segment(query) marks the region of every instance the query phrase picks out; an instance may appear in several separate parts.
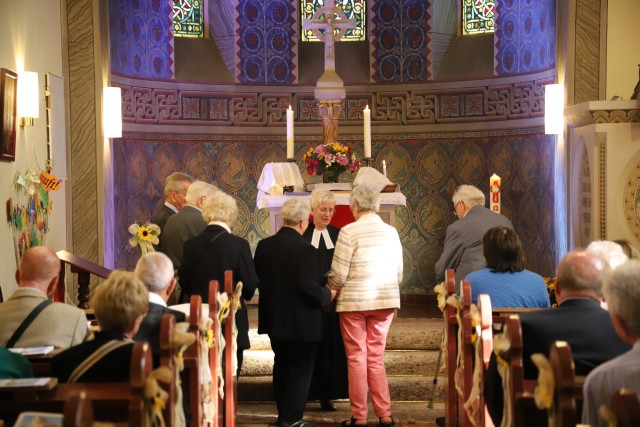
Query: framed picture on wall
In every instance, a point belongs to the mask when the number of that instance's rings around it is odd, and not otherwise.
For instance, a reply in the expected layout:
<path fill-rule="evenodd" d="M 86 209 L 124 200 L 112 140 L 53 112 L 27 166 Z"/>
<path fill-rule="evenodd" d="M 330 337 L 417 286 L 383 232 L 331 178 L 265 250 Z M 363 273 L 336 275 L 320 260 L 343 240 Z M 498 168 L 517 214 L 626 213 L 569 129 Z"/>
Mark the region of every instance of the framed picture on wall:
<path fill-rule="evenodd" d="M 16 114 L 17 92 L 17 74 L 1 67 L 0 72 L 0 160 L 7 161 L 15 161 L 15 156 L 17 118 Z"/>

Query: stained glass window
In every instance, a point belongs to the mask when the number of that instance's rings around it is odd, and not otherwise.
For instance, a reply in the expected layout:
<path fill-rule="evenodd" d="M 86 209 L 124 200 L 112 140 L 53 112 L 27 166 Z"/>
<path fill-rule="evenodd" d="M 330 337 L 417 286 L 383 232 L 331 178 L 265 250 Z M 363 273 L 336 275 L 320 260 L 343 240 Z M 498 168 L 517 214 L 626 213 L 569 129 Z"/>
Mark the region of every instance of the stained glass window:
<path fill-rule="evenodd" d="M 495 0 L 463 0 L 462 27 L 463 34 L 477 34 L 494 32 L 495 20 Z"/>
<path fill-rule="evenodd" d="M 356 20 L 356 28 L 347 30 L 341 41 L 364 41 L 366 33 L 366 0 L 337 0 L 337 6 L 343 10 L 347 18 Z M 302 20 L 308 19 L 312 19 L 314 14 L 320 7 L 324 6 L 325 1 L 332 2 L 336 0 L 300 0 L 301 10 L 301 16 Z M 302 30 L 302 41 L 319 41 L 311 30 Z M 337 32 L 339 30 L 333 30 Z"/>
<path fill-rule="evenodd" d="M 201 0 L 173 0 L 173 15 L 174 35 L 178 37 L 203 37 L 204 34 L 203 29 L 203 6 Z"/>

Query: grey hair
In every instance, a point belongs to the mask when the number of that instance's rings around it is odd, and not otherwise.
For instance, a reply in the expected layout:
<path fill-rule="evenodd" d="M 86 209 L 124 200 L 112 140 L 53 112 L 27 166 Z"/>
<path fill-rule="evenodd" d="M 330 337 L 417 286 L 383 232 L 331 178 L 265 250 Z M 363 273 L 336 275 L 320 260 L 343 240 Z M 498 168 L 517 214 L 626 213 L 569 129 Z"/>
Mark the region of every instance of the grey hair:
<path fill-rule="evenodd" d="M 215 221 L 220 221 L 231 225 L 237 220 L 239 213 L 237 202 L 233 197 L 221 191 L 217 191 L 207 199 L 205 203 L 202 207 L 202 214 L 206 221 L 210 222 Z"/>
<path fill-rule="evenodd" d="M 180 172 L 174 172 L 165 178 L 164 195 L 167 196 L 172 192 L 181 192 L 183 189 L 183 183 L 187 183 L 191 184 L 194 180 L 192 176 L 186 173 Z"/>
<path fill-rule="evenodd" d="M 558 267 L 557 274 L 557 280 L 562 291 L 563 290 L 577 292 L 587 293 L 599 298 L 602 294 L 602 283 L 605 275 L 609 268 L 606 262 L 602 258 L 595 254 L 584 251 L 574 251 L 566 254 L 561 261 Z"/>
<path fill-rule="evenodd" d="M 628 257 L 621 246 L 615 242 L 603 240 L 598 240 L 590 243 L 585 250 L 585 251 L 599 256 L 606 261 L 610 268 L 615 268 L 629 260 Z"/>
<path fill-rule="evenodd" d="M 636 260 L 631 260 L 610 271 L 605 277 L 603 285 L 603 291 L 610 313 L 617 315 L 625 322 L 631 333 L 637 336 L 640 335 L 640 312 L 637 308 L 640 303 L 640 261 Z"/>
<path fill-rule="evenodd" d="M 485 206 L 485 196 L 483 192 L 476 187 L 471 185 L 460 185 L 452 196 L 452 200 L 455 206 L 459 201 L 463 201 L 467 208 L 471 208 L 479 205 L 481 206 Z"/>
<path fill-rule="evenodd" d="M 289 226 L 293 226 L 297 224 L 301 221 L 309 218 L 310 212 L 310 206 L 307 200 L 299 198 L 294 198 L 286 201 L 282 206 L 281 210 L 281 214 L 283 222 L 283 225 Z"/>
<path fill-rule="evenodd" d="M 349 200 L 350 208 L 353 209 L 357 204 L 359 211 L 371 211 L 378 212 L 380 205 L 380 193 L 371 187 L 364 185 L 359 185 L 354 187 Z"/>
<path fill-rule="evenodd" d="M 311 210 L 319 206 L 325 202 L 328 202 L 335 206 L 336 204 L 335 196 L 331 191 L 314 189 L 311 193 L 310 198 L 310 202 Z"/>
<path fill-rule="evenodd" d="M 208 198 L 215 193 L 218 189 L 211 184 L 201 181 L 195 181 L 190 185 L 185 198 L 186 203 L 190 205 L 195 206 L 198 199 L 202 197 Z"/>
<path fill-rule="evenodd" d="M 168 286 L 174 276 L 174 268 L 172 262 L 168 256 L 160 252 L 150 252 L 141 257 L 137 263 L 134 272 L 137 278 L 141 280 L 150 292 L 158 293 L 164 291 Z"/>

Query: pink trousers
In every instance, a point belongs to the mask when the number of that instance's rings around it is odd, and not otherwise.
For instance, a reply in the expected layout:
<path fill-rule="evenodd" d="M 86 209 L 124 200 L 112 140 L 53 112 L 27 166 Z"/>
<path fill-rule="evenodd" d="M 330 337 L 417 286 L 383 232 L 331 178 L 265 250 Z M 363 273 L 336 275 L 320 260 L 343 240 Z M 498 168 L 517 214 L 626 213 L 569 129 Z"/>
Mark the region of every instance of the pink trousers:
<path fill-rule="evenodd" d="M 366 421 L 368 416 L 367 391 L 369 391 L 375 412 L 378 417 L 386 417 L 391 416 L 391 403 L 383 357 L 385 349 L 387 336 L 394 314 L 394 309 L 376 310 L 340 313 L 340 325 L 346 353 L 348 366 L 349 394 L 350 404 L 353 418 Z"/>

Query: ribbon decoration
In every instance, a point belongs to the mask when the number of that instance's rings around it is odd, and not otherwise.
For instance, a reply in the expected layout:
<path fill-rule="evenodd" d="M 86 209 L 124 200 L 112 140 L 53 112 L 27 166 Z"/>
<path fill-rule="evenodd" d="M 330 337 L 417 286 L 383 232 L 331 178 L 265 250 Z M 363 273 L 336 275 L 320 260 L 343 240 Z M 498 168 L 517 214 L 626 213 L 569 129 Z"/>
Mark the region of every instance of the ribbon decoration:
<path fill-rule="evenodd" d="M 476 426 L 477 415 L 479 410 L 480 395 L 482 392 L 481 376 L 484 369 L 484 364 L 482 358 L 481 347 L 479 344 L 479 339 L 481 332 L 481 316 L 478 308 L 476 304 L 472 304 L 470 307 L 472 332 L 472 342 L 475 348 L 475 363 L 472 380 L 472 387 L 468 399 L 463 406 L 472 425 Z"/>
<path fill-rule="evenodd" d="M 166 367 L 161 367 L 152 371 L 147 380 L 145 386 L 145 397 L 149 405 L 147 413 L 148 419 L 148 425 L 151 427 L 165 427 L 165 422 L 162 413 L 166 405 L 166 402 L 168 398 L 168 393 L 160 387 L 158 380 L 168 384 L 172 381 L 173 373 Z"/>

